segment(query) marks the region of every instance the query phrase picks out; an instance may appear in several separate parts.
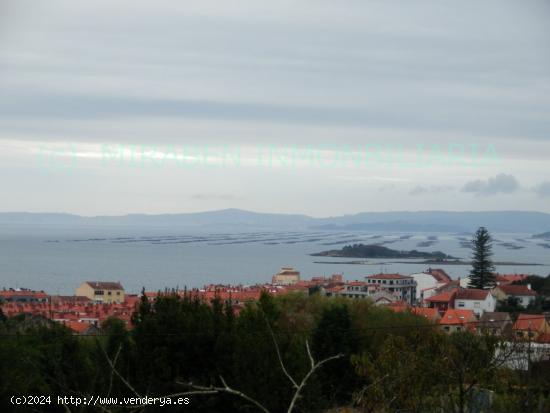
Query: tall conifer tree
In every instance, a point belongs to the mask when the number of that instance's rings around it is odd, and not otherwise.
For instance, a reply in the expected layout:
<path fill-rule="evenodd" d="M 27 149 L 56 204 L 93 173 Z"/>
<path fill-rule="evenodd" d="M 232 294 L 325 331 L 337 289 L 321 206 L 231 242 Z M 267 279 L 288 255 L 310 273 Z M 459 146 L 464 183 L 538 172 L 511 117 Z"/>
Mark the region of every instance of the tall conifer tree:
<path fill-rule="evenodd" d="M 469 288 L 486 289 L 494 287 L 496 283 L 495 281 L 494 266 L 491 259 L 492 255 L 492 239 L 488 231 L 485 227 L 481 227 L 476 231 L 472 243 L 473 256 L 472 254 L 472 268 L 470 272 Z"/>

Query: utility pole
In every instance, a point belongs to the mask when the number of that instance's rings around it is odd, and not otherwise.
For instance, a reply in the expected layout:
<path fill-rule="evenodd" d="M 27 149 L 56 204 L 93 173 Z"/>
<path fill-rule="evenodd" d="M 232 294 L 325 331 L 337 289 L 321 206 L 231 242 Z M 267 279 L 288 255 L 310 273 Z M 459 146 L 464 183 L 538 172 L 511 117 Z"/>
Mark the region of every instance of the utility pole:
<path fill-rule="evenodd" d="M 531 346 L 532 338 L 531 321 L 529 321 L 528 326 L 528 339 L 527 360 L 527 384 L 526 382 L 527 388 L 527 403 L 530 404 L 531 402 L 530 388 L 531 374 Z"/>
<path fill-rule="evenodd" d="M 531 345 L 532 339 L 531 321 L 529 321 L 528 328 L 528 347 L 527 354 L 528 358 L 527 363 L 527 375 L 528 381 L 530 381 L 531 375 Z"/>

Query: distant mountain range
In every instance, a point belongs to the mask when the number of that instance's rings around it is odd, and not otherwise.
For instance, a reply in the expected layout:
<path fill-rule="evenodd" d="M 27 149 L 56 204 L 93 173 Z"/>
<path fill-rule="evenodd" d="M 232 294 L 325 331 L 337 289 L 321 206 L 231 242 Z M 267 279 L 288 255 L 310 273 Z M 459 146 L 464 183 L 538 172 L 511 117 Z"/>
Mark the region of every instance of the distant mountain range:
<path fill-rule="evenodd" d="M 371 231 L 432 232 L 453 232 L 469 234 L 481 226 L 485 226 L 492 232 L 538 233 L 550 228 L 550 214 L 539 212 L 513 211 L 465 212 L 427 211 L 379 212 L 369 212 L 325 218 L 314 218 L 306 215 L 290 214 L 260 213 L 236 209 L 225 209 L 214 211 L 192 213 L 151 215 L 145 214 L 131 214 L 119 216 L 104 216 L 86 217 L 62 213 L 30 213 L 12 212 L 0 213 L 0 225 L 15 226 L 101 227 L 106 226 L 111 227 L 154 228 L 158 227 L 200 229 L 223 231 L 288 230 L 331 230 L 352 231 L 356 230 Z"/>

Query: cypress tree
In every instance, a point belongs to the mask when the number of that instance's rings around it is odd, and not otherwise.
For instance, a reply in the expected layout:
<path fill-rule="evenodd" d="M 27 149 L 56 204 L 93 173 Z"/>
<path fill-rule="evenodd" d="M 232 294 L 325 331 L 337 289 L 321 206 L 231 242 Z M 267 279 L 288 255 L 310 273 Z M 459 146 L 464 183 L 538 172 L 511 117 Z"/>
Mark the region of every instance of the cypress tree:
<path fill-rule="evenodd" d="M 469 288 L 488 289 L 495 286 L 495 277 L 494 272 L 495 268 L 491 259 L 492 253 L 492 239 L 488 231 L 485 227 L 481 227 L 476 231 L 472 243 L 473 256 L 472 254 L 472 268 L 470 272 Z"/>

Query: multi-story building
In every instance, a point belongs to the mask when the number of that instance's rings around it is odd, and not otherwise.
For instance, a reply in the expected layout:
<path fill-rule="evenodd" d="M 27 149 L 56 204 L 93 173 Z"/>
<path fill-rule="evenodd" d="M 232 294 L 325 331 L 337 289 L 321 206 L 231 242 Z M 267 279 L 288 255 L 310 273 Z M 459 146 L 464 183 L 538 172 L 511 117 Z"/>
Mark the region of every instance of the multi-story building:
<path fill-rule="evenodd" d="M 272 277 L 272 284 L 279 285 L 287 285 L 294 284 L 300 281 L 300 272 L 291 267 L 283 267 L 280 272 L 279 272 Z"/>
<path fill-rule="evenodd" d="M 86 281 L 81 286 L 76 289 L 76 296 L 84 296 L 97 303 L 123 303 L 125 299 L 124 287 L 118 282 L 87 281 Z"/>
<path fill-rule="evenodd" d="M 377 286 L 389 292 L 396 297 L 396 299 L 406 302 L 412 305 L 415 301 L 416 297 L 416 283 L 413 277 L 399 274 L 377 274 L 364 277 L 366 278 L 367 286 Z"/>

